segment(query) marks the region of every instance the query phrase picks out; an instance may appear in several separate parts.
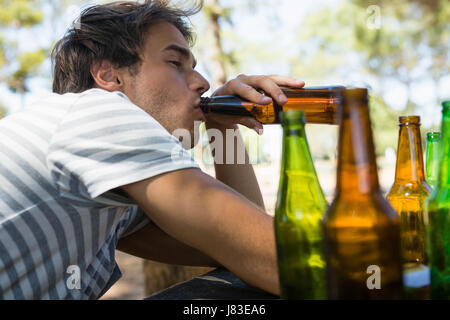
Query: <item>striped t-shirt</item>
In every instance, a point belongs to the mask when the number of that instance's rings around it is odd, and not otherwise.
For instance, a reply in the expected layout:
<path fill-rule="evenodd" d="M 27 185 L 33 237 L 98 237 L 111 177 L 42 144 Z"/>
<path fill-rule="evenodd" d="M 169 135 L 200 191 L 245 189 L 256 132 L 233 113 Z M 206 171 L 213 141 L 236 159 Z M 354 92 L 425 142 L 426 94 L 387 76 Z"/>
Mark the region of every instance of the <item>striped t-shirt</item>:
<path fill-rule="evenodd" d="M 124 94 L 117 92 L 112 93 L 99 89 L 93 89 L 77 94 L 53 94 L 31 106 L 0 120 L 0 299 L 95 299 L 100 297 L 122 276 L 115 260 L 115 249 L 118 239 L 134 232 L 150 221 L 145 214 L 116 188 L 166 172 L 198 166 L 187 151 L 182 148 L 181 143 L 147 113 L 132 103 Z"/>

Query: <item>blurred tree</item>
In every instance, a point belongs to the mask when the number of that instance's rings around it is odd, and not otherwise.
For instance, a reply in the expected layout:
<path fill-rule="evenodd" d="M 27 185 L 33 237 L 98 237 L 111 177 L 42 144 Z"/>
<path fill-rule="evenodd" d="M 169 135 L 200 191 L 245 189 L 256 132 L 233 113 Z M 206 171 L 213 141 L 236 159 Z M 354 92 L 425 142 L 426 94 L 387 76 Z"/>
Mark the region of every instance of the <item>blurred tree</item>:
<path fill-rule="evenodd" d="M 233 61 L 230 54 L 225 53 L 222 44 L 222 34 L 219 20 L 226 21 L 231 24 L 230 15 L 232 11 L 231 8 L 226 8 L 220 5 L 219 0 L 207 0 L 203 9 L 203 13 L 206 18 L 209 32 L 212 37 L 211 49 L 212 53 L 210 58 L 211 64 L 209 67 L 211 71 L 211 83 L 214 88 L 222 86 L 227 81 L 227 75 L 225 65 L 227 61 Z"/>
<path fill-rule="evenodd" d="M 366 78 L 362 80 L 368 84 L 372 83 L 377 89 L 372 95 L 372 109 L 373 123 L 376 130 L 375 138 L 378 153 L 383 153 L 386 147 L 396 148 L 397 112 L 391 109 L 381 97 L 392 89 L 392 79 L 407 89 L 408 96 L 401 114 L 423 113 L 427 112 L 412 100 L 412 91 L 415 84 L 425 79 L 431 79 L 435 85 L 436 107 L 442 98 L 437 94 L 440 78 L 449 74 L 450 34 L 450 2 L 446 0 L 404 0 L 394 1 L 382 0 L 374 1 L 354 0 L 341 3 L 337 10 L 326 8 L 308 16 L 302 23 L 302 30 L 298 38 L 301 42 L 309 45 L 299 45 L 299 54 L 291 60 L 292 69 L 295 74 L 307 75 L 316 80 L 327 78 L 350 80 L 348 75 L 365 73 Z M 297 60 L 298 55 L 302 56 L 302 61 Z M 372 10 L 369 4 L 378 10 Z M 375 18 L 377 11 L 381 14 Z"/>
<path fill-rule="evenodd" d="M 22 99 L 22 107 L 24 104 L 24 96 L 29 91 L 28 80 L 37 76 L 42 76 L 50 80 L 50 70 L 42 71 L 40 69 L 45 60 L 49 59 L 51 47 L 58 39 L 69 25 L 67 21 L 67 10 L 71 8 L 78 11 L 79 4 L 86 2 L 82 0 L 61 0 L 57 1 L 49 0 L 0 0 L 0 83 L 4 83 L 12 92 L 20 95 Z M 43 37 L 39 36 L 42 34 L 46 35 Z M 49 29 L 55 32 L 48 32 Z M 32 39 L 35 41 L 28 41 Z"/>
<path fill-rule="evenodd" d="M 420 112 L 422 106 L 418 106 L 411 98 L 411 90 L 413 90 L 413 84 L 418 82 L 425 78 L 429 78 L 433 81 L 435 89 L 435 100 L 434 105 L 439 106 L 441 98 L 438 94 L 439 83 L 441 78 L 449 74 L 450 70 L 450 2 L 446 0 L 409 0 L 395 1 L 379 0 L 372 3 L 378 5 L 381 10 L 381 26 L 368 33 L 366 20 L 366 28 L 361 24 L 355 25 L 354 33 L 356 42 L 356 49 L 363 53 L 367 71 L 380 79 L 383 84 L 387 78 L 397 78 L 408 90 L 408 98 L 404 112 Z M 354 4 L 361 9 L 365 9 L 368 3 L 361 0 L 353 0 Z M 432 110 L 439 111 L 439 107 Z M 383 88 L 385 92 L 388 88 Z"/>
<path fill-rule="evenodd" d="M 32 0 L 0 0 L 0 23 L 3 25 L 13 27 L 31 27 L 42 21 L 43 14 L 38 7 L 38 1 Z"/>
<path fill-rule="evenodd" d="M 37 72 L 38 66 L 45 60 L 45 50 L 39 49 L 35 51 L 27 52 L 23 52 L 19 47 L 17 41 L 17 35 L 21 28 L 31 28 L 41 23 L 43 18 L 43 14 L 39 7 L 39 1 L 35 0 L 0 0 L 0 82 L 6 83 L 9 89 L 23 96 L 28 90 L 26 84 L 26 80 Z"/>
<path fill-rule="evenodd" d="M 4 106 L 0 104 L 0 119 L 4 117 L 6 114 L 6 110 Z"/>

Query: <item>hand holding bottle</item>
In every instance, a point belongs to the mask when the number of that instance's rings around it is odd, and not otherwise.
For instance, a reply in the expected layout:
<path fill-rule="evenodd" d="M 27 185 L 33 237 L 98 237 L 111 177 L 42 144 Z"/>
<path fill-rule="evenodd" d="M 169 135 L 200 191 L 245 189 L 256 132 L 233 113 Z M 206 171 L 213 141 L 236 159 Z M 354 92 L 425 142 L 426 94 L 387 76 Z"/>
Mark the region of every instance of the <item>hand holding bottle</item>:
<path fill-rule="evenodd" d="M 247 101 L 264 105 L 268 105 L 274 101 L 279 105 L 284 105 L 288 100 L 279 86 L 285 86 L 297 88 L 302 88 L 305 84 L 304 82 L 293 78 L 275 75 L 266 76 L 256 75 L 250 76 L 244 75 L 241 75 L 229 81 L 213 93 L 213 96 L 233 95 L 238 96 Z M 249 116 L 240 116 L 210 113 L 204 114 L 209 127 L 230 127 L 238 123 L 254 130 L 259 134 L 263 128 L 262 124 L 253 117 Z M 261 89 L 266 95 L 260 92 Z"/>

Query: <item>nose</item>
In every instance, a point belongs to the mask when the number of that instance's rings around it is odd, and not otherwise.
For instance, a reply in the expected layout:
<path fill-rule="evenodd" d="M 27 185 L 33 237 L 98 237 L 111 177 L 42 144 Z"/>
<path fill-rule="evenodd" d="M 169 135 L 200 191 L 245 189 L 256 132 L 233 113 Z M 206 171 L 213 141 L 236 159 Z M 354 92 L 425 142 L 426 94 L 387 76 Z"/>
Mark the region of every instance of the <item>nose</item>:
<path fill-rule="evenodd" d="M 210 85 L 209 83 L 199 72 L 195 71 L 194 72 L 193 80 L 191 83 L 191 89 L 199 93 L 199 95 L 202 95 L 210 89 Z"/>

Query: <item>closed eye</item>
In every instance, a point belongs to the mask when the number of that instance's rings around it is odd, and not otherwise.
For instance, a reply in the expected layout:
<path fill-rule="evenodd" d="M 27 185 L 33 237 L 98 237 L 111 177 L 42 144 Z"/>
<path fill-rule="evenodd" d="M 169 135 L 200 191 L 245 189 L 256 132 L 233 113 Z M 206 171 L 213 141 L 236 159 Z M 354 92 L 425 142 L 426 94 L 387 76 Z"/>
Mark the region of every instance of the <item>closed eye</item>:
<path fill-rule="evenodd" d="M 181 67 L 182 65 L 182 63 L 178 61 L 167 61 L 170 63 L 176 66 L 177 67 Z"/>

